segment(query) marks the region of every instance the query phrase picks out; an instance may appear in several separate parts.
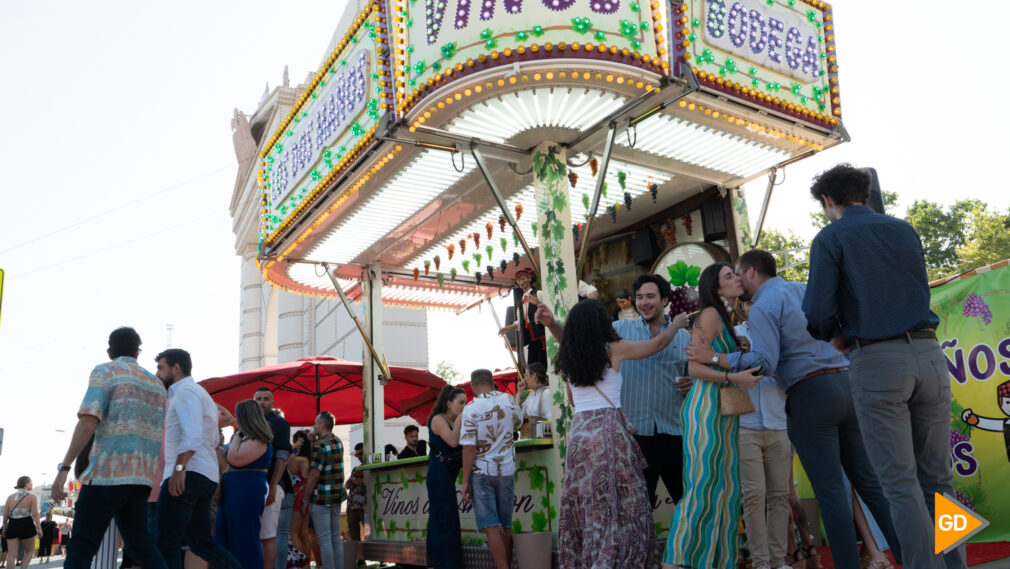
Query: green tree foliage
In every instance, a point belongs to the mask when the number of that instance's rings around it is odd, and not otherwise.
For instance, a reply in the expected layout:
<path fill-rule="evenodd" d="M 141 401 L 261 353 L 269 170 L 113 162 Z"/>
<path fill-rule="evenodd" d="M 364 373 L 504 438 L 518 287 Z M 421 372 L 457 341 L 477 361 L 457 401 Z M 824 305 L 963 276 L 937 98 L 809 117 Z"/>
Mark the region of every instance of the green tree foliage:
<path fill-rule="evenodd" d="M 809 269 L 809 265 L 805 262 L 808 258 L 809 252 L 802 249 L 809 249 L 810 243 L 800 238 L 793 232 L 783 233 L 774 229 L 765 229 L 762 233 L 759 248 L 775 253 L 778 269 L 778 275 L 788 281 L 801 282 L 806 283 Z M 797 261 L 805 261 L 791 268 L 782 269 L 788 265 Z M 789 251 L 793 249 L 800 249 L 796 251 Z"/>
<path fill-rule="evenodd" d="M 988 205 L 978 203 L 967 213 L 968 225 L 965 245 L 958 249 L 961 264 L 958 272 L 962 272 L 1010 258 L 1010 208 L 1005 212 L 1001 213 L 991 209 Z"/>
<path fill-rule="evenodd" d="M 916 229 L 922 238 L 929 280 L 933 280 L 953 275 L 1010 258 L 1010 210 L 1000 213 L 981 201 L 964 199 L 945 209 L 941 204 L 918 199 L 909 209 L 905 219 Z"/>
<path fill-rule="evenodd" d="M 451 362 L 445 361 L 440 361 L 437 365 L 433 373 L 434 373 L 443 379 L 448 385 L 457 385 L 462 379 L 462 375 L 456 367 Z"/>

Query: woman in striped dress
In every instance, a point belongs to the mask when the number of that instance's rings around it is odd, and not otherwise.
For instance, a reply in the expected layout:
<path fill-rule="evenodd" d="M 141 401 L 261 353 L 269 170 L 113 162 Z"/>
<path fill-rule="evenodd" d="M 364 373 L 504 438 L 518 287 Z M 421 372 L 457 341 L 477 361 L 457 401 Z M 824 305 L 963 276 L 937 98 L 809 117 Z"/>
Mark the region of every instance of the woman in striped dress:
<path fill-rule="evenodd" d="M 689 567 L 696 569 L 734 569 L 737 564 L 737 530 L 740 512 L 740 492 L 737 449 L 738 417 L 720 415 L 719 385 L 729 382 L 748 389 L 761 378 L 752 374 L 756 369 L 737 373 L 689 362 L 688 375 L 703 381 L 695 381 L 686 397 L 681 410 L 684 464 L 683 476 L 684 490 L 683 498 L 676 504 L 664 557 L 664 568 Z M 714 264 L 704 269 L 699 280 L 699 305 L 701 310 L 692 332 L 694 342 L 711 344 L 716 352 L 730 353 L 737 351 L 733 329 L 725 303 L 734 301 L 743 294 L 741 280 L 727 264 Z"/>

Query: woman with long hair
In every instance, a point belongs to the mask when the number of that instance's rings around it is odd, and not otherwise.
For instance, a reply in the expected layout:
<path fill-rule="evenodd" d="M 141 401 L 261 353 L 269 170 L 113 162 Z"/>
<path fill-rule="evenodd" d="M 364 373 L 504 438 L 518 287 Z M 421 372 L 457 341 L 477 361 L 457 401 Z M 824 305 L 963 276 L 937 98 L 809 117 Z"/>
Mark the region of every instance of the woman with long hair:
<path fill-rule="evenodd" d="M 534 362 L 527 366 L 526 375 L 517 380 L 516 401 L 522 408 L 524 416 L 523 424 L 521 428 L 524 438 L 533 438 L 537 420 L 551 420 L 551 406 L 547 370 L 546 365 L 540 362 Z M 526 390 L 530 390 L 524 401 L 521 399 Z"/>
<path fill-rule="evenodd" d="M 287 464 L 288 471 L 291 475 L 295 497 L 293 502 L 300 505 L 304 494 L 305 484 L 309 470 L 309 465 L 312 455 L 312 444 L 307 430 L 299 430 L 294 434 L 292 445 L 293 452 Z M 311 555 L 312 549 L 309 540 L 309 516 L 302 513 L 301 508 L 294 508 L 292 514 L 288 562 L 288 567 L 300 567 L 308 565 L 308 559 Z"/>
<path fill-rule="evenodd" d="M 684 493 L 674 510 L 664 558 L 663 568 L 689 567 L 697 569 L 734 569 L 737 564 L 737 531 L 740 508 L 740 492 L 737 449 L 738 417 L 720 415 L 720 384 L 732 383 L 749 389 L 761 378 L 751 373 L 757 369 L 735 373 L 689 361 L 687 374 L 697 379 L 686 396 L 681 411 L 681 422 L 683 430 Z M 716 263 L 703 270 L 699 279 L 699 314 L 693 328 L 693 342 L 711 344 L 714 351 L 721 353 L 737 352 L 737 344 L 726 304 L 735 302 L 744 293 L 741 280 L 728 265 Z"/>
<path fill-rule="evenodd" d="M 559 564 L 563 569 L 638 567 L 649 566 L 652 560 L 653 517 L 643 470 L 647 466 L 644 457 L 634 438 L 634 428 L 622 413 L 620 396 L 623 379 L 620 372 L 622 361 L 649 357 L 669 345 L 678 329 L 671 325 L 651 339 L 642 341 L 623 340 L 613 328 L 611 318 L 601 303 L 590 299 L 578 303 L 572 308 L 561 332 L 561 343 L 555 363 L 555 371 L 564 375 L 575 412 L 569 432 L 559 526 Z M 550 326 L 553 333 L 558 334 L 552 318 L 545 310 L 537 315 Z"/>
<path fill-rule="evenodd" d="M 456 482 L 462 461 L 462 454 L 459 446 L 461 414 L 466 402 L 464 389 L 448 385 L 443 387 L 427 421 L 430 437 L 430 449 L 426 485 L 429 503 L 429 521 L 426 546 L 430 566 L 436 569 L 463 569 L 462 548 Z"/>
<path fill-rule="evenodd" d="M 35 552 L 35 535 L 41 535 L 41 529 L 37 498 L 31 493 L 33 485 L 29 476 L 21 476 L 17 481 L 15 488 L 16 492 L 10 495 L 6 500 L 3 515 L 4 520 L 2 533 L 7 545 L 11 561 L 8 565 L 13 565 L 19 551 L 19 546 L 23 552 L 21 567 L 29 567 Z"/>
<path fill-rule="evenodd" d="M 245 569 L 262 569 L 264 565 L 262 545 L 259 538 L 260 528 L 260 518 L 264 510 L 268 488 L 267 473 L 273 454 L 271 442 L 273 438 L 272 431 L 264 416 L 262 409 L 255 400 L 250 399 L 237 403 L 235 415 L 237 429 L 230 441 L 226 456 L 229 468 L 222 476 L 221 499 L 215 525 L 215 540 L 231 552 Z"/>

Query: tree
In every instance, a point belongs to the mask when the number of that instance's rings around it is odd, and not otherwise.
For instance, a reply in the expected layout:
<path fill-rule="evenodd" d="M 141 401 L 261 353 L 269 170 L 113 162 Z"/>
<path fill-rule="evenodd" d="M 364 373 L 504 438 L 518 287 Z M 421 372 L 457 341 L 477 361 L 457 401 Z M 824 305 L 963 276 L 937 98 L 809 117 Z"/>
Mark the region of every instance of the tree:
<path fill-rule="evenodd" d="M 810 243 L 803 240 L 790 230 L 787 235 L 775 229 L 767 229 L 762 232 L 759 247 L 774 254 L 779 268 L 777 275 L 788 281 L 806 283 L 809 270 L 808 260 Z M 798 261 L 803 261 L 792 268 L 783 268 Z"/>
<path fill-rule="evenodd" d="M 450 385 L 455 385 L 461 381 L 462 375 L 454 365 L 450 362 L 444 360 L 438 363 L 434 372 L 437 375 Z"/>
<path fill-rule="evenodd" d="M 959 273 L 995 263 L 1002 260 L 1010 259 L 1010 209 L 1005 213 L 1000 213 L 989 208 L 989 206 L 976 200 L 972 208 L 965 213 L 965 217 L 968 221 L 965 233 L 965 243 L 957 249 L 958 258 L 960 262 L 957 271 Z"/>
<path fill-rule="evenodd" d="M 967 212 L 971 211 L 977 205 L 982 205 L 976 200 L 962 200 L 957 202 L 946 211 L 941 204 L 923 200 L 916 200 L 908 210 L 905 218 L 915 229 L 922 239 L 928 276 L 930 281 L 957 273 L 960 263 L 957 249 L 965 245 L 965 229 Z"/>

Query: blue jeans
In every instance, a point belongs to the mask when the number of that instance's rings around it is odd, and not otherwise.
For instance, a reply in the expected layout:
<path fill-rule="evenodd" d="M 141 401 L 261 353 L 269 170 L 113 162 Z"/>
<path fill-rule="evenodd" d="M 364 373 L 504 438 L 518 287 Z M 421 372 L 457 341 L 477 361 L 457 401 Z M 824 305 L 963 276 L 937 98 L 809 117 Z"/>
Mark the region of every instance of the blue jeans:
<path fill-rule="evenodd" d="M 170 494 L 168 478 L 163 482 L 157 505 L 158 527 L 158 546 L 165 560 L 168 569 L 183 569 L 183 562 L 181 548 L 184 535 L 191 551 L 208 562 L 214 569 L 241 569 L 239 563 L 231 553 L 212 540 L 211 529 L 210 503 L 218 484 L 195 472 L 186 472 L 185 481 L 185 491 L 182 496 L 175 497 Z"/>
<path fill-rule="evenodd" d="M 811 483 L 820 508 L 834 563 L 840 569 L 860 569 L 860 563 L 857 552 L 857 540 L 850 497 L 843 480 L 843 469 L 860 496 L 868 506 L 892 549 L 896 559 L 900 562 L 902 557 L 891 516 L 890 508 L 866 451 L 851 395 L 848 371 L 821 374 L 794 385 L 788 390 L 786 406 L 788 435 L 794 446 Z"/>
<path fill-rule="evenodd" d="M 294 493 L 285 493 L 281 505 L 276 536 L 276 550 L 275 569 L 286 569 L 287 565 L 288 542 L 290 533 L 294 501 Z"/>
<path fill-rule="evenodd" d="M 167 569 L 164 559 L 158 550 L 146 522 L 146 502 L 151 492 L 151 487 L 139 485 L 98 486 L 89 484 L 82 487 L 75 508 L 75 522 L 64 565 L 65 569 L 89 569 L 110 522 L 114 517 L 125 545 L 129 547 L 135 562 L 145 569 Z"/>
<path fill-rule="evenodd" d="M 343 554 L 342 541 L 340 533 L 340 505 L 326 506 L 313 504 L 309 504 L 309 514 L 315 529 L 322 559 L 322 569 L 342 569 Z"/>
<path fill-rule="evenodd" d="M 514 475 L 496 476 L 474 473 L 471 477 L 473 496 L 473 508 L 478 531 L 491 527 L 499 527 L 503 530 L 512 530 L 512 515 L 514 507 Z"/>

